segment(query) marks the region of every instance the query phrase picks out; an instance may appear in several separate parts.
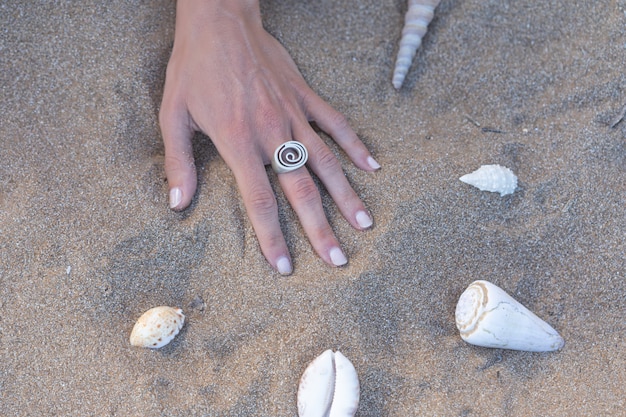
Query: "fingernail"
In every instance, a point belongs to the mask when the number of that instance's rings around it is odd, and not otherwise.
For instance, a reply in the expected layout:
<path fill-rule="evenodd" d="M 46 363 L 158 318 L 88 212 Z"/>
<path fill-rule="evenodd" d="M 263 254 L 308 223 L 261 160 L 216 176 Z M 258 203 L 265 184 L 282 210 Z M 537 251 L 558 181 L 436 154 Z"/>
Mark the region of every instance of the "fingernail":
<path fill-rule="evenodd" d="M 281 275 L 288 275 L 292 273 L 292 266 L 290 261 L 287 257 L 283 256 L 279 258 L 278 259 L 276 263 L 276 267 L 278 271 Z"/>
<path fill-rule="evenodd" d="M 356 213 L 356 220 L 359 226 L 364 229 L 369 228 L 373 223 L 373 222 L 370 216 L 364 211 L 360 211 Z"/>
<path fill-rule="evenodd" d="M 336 266 L 341 266 L 346 264 L 347 263 L 347 259 L 343 252 L 342 252 L 340 248 L 336 247 L 330 250 L 329 255 L 330 253 L 331 262 Z"/>
<path fill-rule="evenodd" d="M 377 169 L 381 168 L 380 164 L 372 157 L 370 155 L 367 159 L 367 162 L 369 166 L 373 169 L 377 170 Z"/>
<path fill-rule="evenodd" d="M 182 193 L 180 189 L 181 188 L 175 187 L 177 188 L 172 188 L 169 193 L 169 204 L 171 209 L 177 208 L 180 203 L 181 203 L 182 197 Z"/>

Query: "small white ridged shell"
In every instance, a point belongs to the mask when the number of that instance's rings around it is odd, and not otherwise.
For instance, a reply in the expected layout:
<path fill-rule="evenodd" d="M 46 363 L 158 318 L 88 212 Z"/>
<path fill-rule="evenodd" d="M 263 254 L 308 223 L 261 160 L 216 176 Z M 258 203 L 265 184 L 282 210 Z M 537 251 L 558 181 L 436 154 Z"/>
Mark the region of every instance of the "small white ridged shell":
<path fill-rule="evenodd" d="M 517 186 L 517 178 L 513 172 L 508 168 L 498 165 L 482 165 L 479 169 L 469 174 L 464 175 L 458 180 L 476 187 L 483 191 L 498 192 L 502 196 L 513 193 Z"/>
<path fill-rule="evenodd" d="M 138 320 L 134 326 L 130 336 L 130 344 L 134 346 L 157 349 L 164 346 L 173 340 L 183 326 L 185 317 L 183 313 L 182 309 L 165 306 L 159 306 L 146 311 Z"/>
<path fill-rule="evenodd" d="M 342 354 L 338 350 L 335 354 L 330 348 L 324 352 L 310 363 L 302 375 L 299 386 L 297 398 L 298 412 L 299 417 L 353 417 L 357 410 L 360 396 L 360 390 L 357 372 L 351 362 Z"/>
<path fill-rule="evenodd" d="M 496 285 L 484 280 L 479 280 L 472 283 L 463 293 L 460 297 L 456 308 L 455 317 L 457 327 L 463 340 L 471 344 L 484 347 L 499 348 L 533 352 L 545 352 L 558 350 L 564 346 L 564 340 L 552 327 L 529 310 Z"/>
<path fill-rule="evenodd" d="M 440 0 L 409 0 L 408 9 L 406 15 L 395 66 L 392 83 L 396 89 L 400 89 L 417 51 L 427 30 L 428 25 L 434 17 L 434 10 L 440 2 Z"/>

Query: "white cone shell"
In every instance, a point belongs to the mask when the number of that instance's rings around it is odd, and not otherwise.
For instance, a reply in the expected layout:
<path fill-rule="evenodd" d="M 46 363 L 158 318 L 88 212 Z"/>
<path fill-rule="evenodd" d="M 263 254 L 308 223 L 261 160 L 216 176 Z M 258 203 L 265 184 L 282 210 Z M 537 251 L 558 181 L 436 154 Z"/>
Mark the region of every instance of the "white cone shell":
<path fill-rule="evenodd" d="M 358 376 L 352 363 L 340 352 L 335 353 L 329 349 L 324 352 L 310 363 L 302 375 L 299 386 L 297 398 L 298 412 L 299 417 L 353 417 L 358 407 L 360 393 L 359 388 Z"/>
<path fill-rule="evenodd" d="M 456 324 L 462 338 L 467 342 L 477 346 L 535 352 L 555 351 L 563 347 L 565 341 L 552 327 L 529 310 L 496 285 L 484 280 L 479 280 L 472 283 L 459 298 L 455 314 Z"/>
<path fill-rule="evenodd" d="M 131 331 L 130 340 L 131 345 L 136 346 L 155 349 L 167 345 L 179 332 L 183 326 L 185 317 L 182 310 L 183 309 L 165 306 L 159 306 L 146 311 L 138 320 Z"/>
<path fill-rule="evenodd" d="M 397 89 L 401 87 L 415 55 L 417 50 L 421 44 L 423 37 L 426 33 L 428 25 L 433 18 L 435 9 L 441 0 L 409 0 L 408 9 L 405 18 L 405 23 L 403 28 L 392 81 L 393 86 Z"/>
<path fill-rule="evenodd" d="M 464 175 L 458 180 L 476 187 L 482 191 L 497 192 L 502 196 L 513 193 L 517 187 L 517 177 L 510 169 L 499 165 L 482 165 L 479 169 L 469 174 Z"/>

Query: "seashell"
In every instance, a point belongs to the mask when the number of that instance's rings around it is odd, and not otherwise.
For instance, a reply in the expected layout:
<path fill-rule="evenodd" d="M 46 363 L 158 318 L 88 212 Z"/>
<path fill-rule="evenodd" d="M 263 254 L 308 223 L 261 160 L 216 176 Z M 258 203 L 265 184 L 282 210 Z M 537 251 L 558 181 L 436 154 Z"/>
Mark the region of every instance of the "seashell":
<path fill-rule="evenodd" d="M 552 327 L 529 310 L 496 285 L 484 280 L 479 280 L 474 282 L 460 295 L 455 314 L 456 324 L 462 339 L 471 344 L 484 347 L 508 349 L 535 352 L 543 352 L 559 350 L 564 346 L 564 340 Z"/>
<path fill-rule="evenodd" d="M 476 187 L 483 191 L 499 192 L 501 196 L 513 193 L 517 186 L 517 178 L 513 172 L 508 168 L 498 165 L 482 165 L 479 169 L 469 174 L 464 175 L 458 180 Z"/>
<path fill-rule="evenodd" d="M 392 81 L 393 86 L 397 89 L 401 87 L 415 55 L 417 50 L 421 44 L 423 36 L 426 34 L 428 24 L 430 23 L 434 15 L 434 11 L 441 0 L 409 0 L 408 9 L 405 16 L 405 23 L 403 28 Z"/>
<path fill-rule="evenodd" d="M 298 413 L 299 417 L 353 417 L 357 410 L 359 402 L 360 390 L 357 372 L 351 362 L 342 354 L 338 351 L 334 353 L 329 348 L 309 364 L 301 377 L 297 397 Z"/>
<path fill-rule="evenodd" d="M 130 336 L 130 345 L 156 349 L 164 346 L 173 340 L 183 326 L 185 317 L 182 310 L 183 309 L 165 306 L 159 306 L 146 311 L 138 320 L 134 326 Z"/>

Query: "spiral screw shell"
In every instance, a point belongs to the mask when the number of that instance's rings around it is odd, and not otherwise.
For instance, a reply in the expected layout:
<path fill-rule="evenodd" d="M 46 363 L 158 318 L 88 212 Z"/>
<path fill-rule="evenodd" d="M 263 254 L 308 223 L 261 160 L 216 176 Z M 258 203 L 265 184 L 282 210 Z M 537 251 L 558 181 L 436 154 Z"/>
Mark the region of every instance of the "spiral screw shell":
<path fill-rule="evenodd" d="M 405 23 L 403 28 L 392 81 L 393 86 L 397 89 L 401 88 L 417 50 L 421 44 L 423 36 L 426 34 L 428 25 L 433 18 L 435 9 L 441 0 L 409 0 L 408 10 L 405 16 Z"/>

